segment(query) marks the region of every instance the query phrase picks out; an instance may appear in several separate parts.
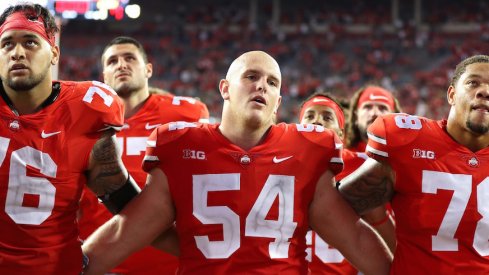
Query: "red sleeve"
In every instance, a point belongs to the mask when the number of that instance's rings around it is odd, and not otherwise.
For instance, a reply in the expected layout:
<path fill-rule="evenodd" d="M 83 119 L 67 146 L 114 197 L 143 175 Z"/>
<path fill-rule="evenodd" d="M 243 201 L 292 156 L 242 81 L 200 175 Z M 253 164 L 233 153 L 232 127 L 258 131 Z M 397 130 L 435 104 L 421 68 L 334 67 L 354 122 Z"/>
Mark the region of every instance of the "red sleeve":
<path fill-rule="evenodd" d="M 200 107 L 201 113 L 200 111 L 200 115 L 199 122 L 204 122 L 208 123 L 209 121 L 209 112 L 207 107 L 204 103 L 199 101 L 198 103 Z"/>
<path fill-rule="evenodd" d="M 384 117 L 378 117 L 368 128 L 367 133 L 368 137 L 368 141 L 366 151 L 369 157 L 376 159 L 380 161 L 385 161 L 388 156 L 388 147 L 386 133 L 386 128 L 384 122 Z"/>
<path fill-rule="evenodd" d="M 164 155 L 166 146 L 171 146 L 172 142 L 176 140 L 180 137 L 184 135 L 190 128 L 198 127 L 199 123 L 181 122 L 170 122 L 161 126 L 154 130 L 148 138 L 147 142 L 146 153 L 142 165 L 142 169 L 147 172 L 149 172 L 153 169 L 157 167 L 161 167 L 166 159 Z"/>
<path fill-rule="evenodd" d="M 343 170 L 343 161 L 341 155 L 343 145 L 341 139 L 332 130 L 324 128 L 323 126 L 314 125 L 310 124 L 296 124 L 297 129 L 306 139 L 315 144 L 321 147 L 328 152 L 328 162 L 329 168 L 335 175 L 339 173 Z"/>
<path fill-rule="evenodd" d="M 95 132 L 104 130 L 109 128 L 113 128 L 116 130 L 120 130 L 123 124 L 124 114 L 124 107 L 122 102 L 113 89 L 106 84 L 96 81 L 84 82 L 80 85 L 80 89 L 84 90 L 83 102 L 85 107 L 84 120 L 89 118 L 85 116 L 90 116 L 95 123 L 93 123 L 93 131 Z"/>

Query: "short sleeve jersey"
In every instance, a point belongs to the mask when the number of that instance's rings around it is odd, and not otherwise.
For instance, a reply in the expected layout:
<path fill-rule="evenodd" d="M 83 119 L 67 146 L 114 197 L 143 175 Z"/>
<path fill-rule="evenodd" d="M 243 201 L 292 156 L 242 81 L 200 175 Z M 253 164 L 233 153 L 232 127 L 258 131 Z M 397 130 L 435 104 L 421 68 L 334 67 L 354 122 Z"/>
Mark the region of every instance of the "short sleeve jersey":
<path fill-rule="evenodd" d="M 281 124 L 272 126 L 263 142 L 247 151 L 229 142 L 220 132 L 217 125 L 205 125 L 189 123 L 171 123 L 160 128 L 150 136 L 143 168 L 147 171 L 158 167 L 166 174 L 170 191 L 176 210 L 176 223 L 180 244 L 180 274 L 230 274 L 234 273 L 253 274 L 308 274 L 305 256 L 305 236 L 308 229 L 308 207 L 312 200 L 319 177 L 329 169 L 335 174 L 342 170 L 341 143 L 334 133 L 319 126 Z"/>
<path fill-rule="evenodd" d="M 141 165 L 145 152 L 147 139 L 153 130 L 159 126 L 172 121 L 187 121 L 191 122 L 208 121 L 209 115 L 206 105 L 200 101 L 193 98 L 177 96 L 170 94 L 151 94 L 136 114 L 125 120 L 121 131 L 117 133 L 117 139 L 122 151 L 122 159 L 131 176 L 142 189 L 145 184 L 147 174 L 142 170 Z M 111 271 L 115 273 L 136 275 L 141 274 L 147 275 L 154 274 L 174 274 L 178 266 L 178 261 L 176 257 L 163 252 L 152 247 L 148 247 L 133 254 Z M 95 195 L 86 188 L 83 193 L 80 205 L 80 214 L 79 221 L 81 238 L 86 239 L 96 229 L 110 219 L 112 215 L 98 200 Z"/>
<path fill-rule="evenodd" d="M 61 82 L 53 82 L 53 95 L 57 96 L 53 102 L 36 113 L 18 116 L 12 110 L 5 98 L 0 99 L 0 249 L 0 274 L 79 274 L 82 266 L 81 244 L 79 240 L 76 219 L 78 204 L 83 187 L 86 183 L 85 173 L 88 166 L 89 156 L 93 146 L 106 128 L 121 128 L 123 120 L 123 107 L 115 92 L 104 84 L 99 82 Z"/>
<path fill-rule="evenodd" d="M 392 202 L 392 207 L 396 215 L 396 228 L 397 244 L 391 274 L 422 274 L 428 271 L 433 274 L 487 274 L 489 269 L 489 244 L 488 239 L 489 209 L 486 195 L 489 191 L 489 148 L 474 152 L 454 141 L 446 132 L 446 121 L 435 121 L 405 114 L 391 114 L 378 118 L 368 129 L 369 139 L 367 149 L 369 156 L 390 165 L 396 173 L 395 192 Z"/>

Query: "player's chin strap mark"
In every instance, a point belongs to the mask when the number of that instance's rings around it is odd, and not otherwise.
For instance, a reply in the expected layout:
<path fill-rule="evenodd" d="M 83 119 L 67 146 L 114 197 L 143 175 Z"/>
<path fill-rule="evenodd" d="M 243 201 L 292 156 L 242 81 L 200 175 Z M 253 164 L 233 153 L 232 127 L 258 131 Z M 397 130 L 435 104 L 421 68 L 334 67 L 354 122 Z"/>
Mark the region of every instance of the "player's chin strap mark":
<path fill-rule="evenodd" d="M 128 178 L 124 185 L 115 191 L 109 194 L 104 195 L 99 197 L 100 200 L 111 213 L 116 214 L 120 212 L 125 206 L 130 201 L 139 194 L 141 190 L 137 184 L 132 179 L 130 175 L 128 175 Z"/>

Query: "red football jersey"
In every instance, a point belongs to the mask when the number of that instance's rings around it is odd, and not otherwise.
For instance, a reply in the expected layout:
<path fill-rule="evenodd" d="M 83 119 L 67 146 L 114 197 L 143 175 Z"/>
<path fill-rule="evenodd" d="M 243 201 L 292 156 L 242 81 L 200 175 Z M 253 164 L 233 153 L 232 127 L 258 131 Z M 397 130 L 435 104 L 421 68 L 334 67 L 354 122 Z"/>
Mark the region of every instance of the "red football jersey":
<path fill-rule="evenodd" d="M 342 275 L 354 275 L 358 274 L 356 268 L 351 265 L 338 250 L 328 244 L 323 240 L 313 231 L 309 231 L 307 235 L 307 242 L 308 246 L 307 251 L 307 259 L 309 262 L 309 268 L 312 274 L 322 274 L 329 275 L 333 274 Z M 358 168 L 368 158 L 366 154 L 362 152 L 354 152 L 344 148 L 342 152 L 342 157 L 344 164 L 344 168 L 342 172 L 335 177 L 336 181 L 340 180 Z"/>
<path fill-rule="evenodd" d="M 79 240 L 76 219 L 79 199 L 86 180 L 85 173 L 92 148 L 104 129 L 111 127 L 120 129 L 123 122 L 123 106 L 113 90 L 99 82 L 61 82 L 53 82 L 53 93 L 60 92 L 54 102 L 35 113 L 19 116 L 15 114 L 4 99 L 0 99 L 0 222 L 0 274 L 80 274 L 82 266 L 81 244 Z"/>
<path fill-rule="evenodd" d="M 305 237 L 308 227 L 308 208 L 312 200 L 319 177 L 328 169 L 335 174 L 342 170 L 341 142 L 332 131 L 316 125 L 294 125 L 280 124 L 272 127 L 262 143 L 247 151 L 229 142 L 219 131 L 217 125 L 205 125 L 190 123 L 171 123 L 159 128 L 150 137 L 143 167 L 147 172 L 156 167 L 164 171 L 168 179 L 170 192 L 176 208 L 176 222 L 180 243 L 180 274 L 230 274 L 234 273 L 261 274 L 307 274 L 306 249 Z"/>
<path fill-rule="evenodd" d="M 395 192 L 392 202 L 392 207 L 396 215 L 396 228 L 397 244 L 391 274 L 489 274 L 489 210 L 487 196 L 489 192 L 489 147 L 475 153 L 456 142 L 446 133 L 446 121 L 435 121 L 405 114 L 389 114 L 376 120 L 369 128 L 369 139 L 367 150 L 370 157 L 389 163 L 396 173 Z"/>
<path fill-rule="evenodd" d="M 122 159 L 130 174 L 142 189 L 146 181 L 146 173 L 142 170 L 141 165 L 146 148 L 146 140 L 153 130 L 159 126 L 172 121 L 208 121 L 209 115 L 207 108 L 203 103 L 193 98 L 176 96 L 169 94 L 152 94 L 137 113 L 125 120 L 123 128 L 117 135 L 118 142 L 123 151 Z M 174 274 L 178 266 L 178 258 L 151 247 L 147 247 L 129 257 L 121 264 L 112 270 L 113 273 L 137 275 L 164 274 Z M 112 214 L 101 204 L 93 193 L 86 189 L 82 196 L 79 221 L 80 225 L 80 237 L 85 240 L 92 232 L 111 218 Z"/>

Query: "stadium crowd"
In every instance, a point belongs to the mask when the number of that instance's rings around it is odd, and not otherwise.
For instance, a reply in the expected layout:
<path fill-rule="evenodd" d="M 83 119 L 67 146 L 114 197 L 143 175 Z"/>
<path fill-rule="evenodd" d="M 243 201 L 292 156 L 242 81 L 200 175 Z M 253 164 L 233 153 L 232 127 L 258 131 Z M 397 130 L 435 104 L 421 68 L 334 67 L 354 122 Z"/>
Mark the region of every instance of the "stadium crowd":
<path fill-rule="evenodd" d="M 231 5 L 221 5 L 220 1 L 211 1 L 211 5 L 193 5 L 191 1 L 181 1 L 172 8 L 158 10 L 159 15 L 140 23 L 71 21 L 63 27 L 61 47 L 65 49 L 60 66 L 60 79 L 101 79 L 101 69 L 99 57 L 102 45 L 111 37 L 123 34 L 131 35 L 142 42 L 155 68 L 151 85 L 168 90 L 176 94 L 199 97 L 208 105 L 211 117 L 219 117 L 221 100 L 215 83 L 223 76 L 226 66 L 232 57 L 247 50 L 260 49 L 271 53 L 282 66 L 284 77 L 282 92 L 285 100 L 279 115 L 281 121 L 296 122 L 299 102 L 315 91 L 320 90 L 331 92 L 341 99 L 347 99 L 361 86 L 367 83 L 375 83 L 393 91 L 406 112 L 436 118 L 444 117 L 447 113 L 444 90 L 455 65 L 463 58 L 474 54 L 488 52 L 489 26 L 482 19 L 489 9 L 484 1 L 475 1 L 468 5 L 462 4 L 458 1 L 423 1 L 424 23 L 417 28 L 412 18 L 392 20 L 389 1 L 379 1 L 368 5 L 362 1 L 351 0 L 319 5 L 314 1 L 294 5 L 291 1 L 282 1 L 279 26 L 274 26 L 266 14 L 271 12 L 271 4 L 259 6 L 256 23 L 250 25 L 248 1 L 236 1 Z M 87 28 L 93 30 L 93 34 L 84 37 Z M 473 28 L 459 28 L 468 25 Z M 443 3 L 444 9 L 438 9 Z"/>

